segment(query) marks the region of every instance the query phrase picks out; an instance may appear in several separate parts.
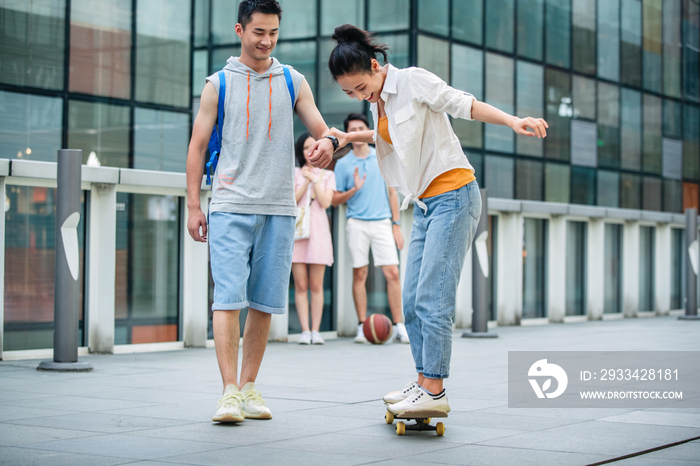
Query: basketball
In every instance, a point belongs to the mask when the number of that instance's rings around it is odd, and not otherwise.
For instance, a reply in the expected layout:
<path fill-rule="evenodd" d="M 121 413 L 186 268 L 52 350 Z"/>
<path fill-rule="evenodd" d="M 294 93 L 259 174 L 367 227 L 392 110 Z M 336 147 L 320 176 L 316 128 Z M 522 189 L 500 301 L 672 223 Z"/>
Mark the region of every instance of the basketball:
<path fill-rule="evenodd" d="M 392 334 L 392 324 L 389 318 L 381 314 L 372 314 L 364 321 L 363 330 L 364 334 L 368 341 L 374 344 L 382 344 L 391 338 Z"/>

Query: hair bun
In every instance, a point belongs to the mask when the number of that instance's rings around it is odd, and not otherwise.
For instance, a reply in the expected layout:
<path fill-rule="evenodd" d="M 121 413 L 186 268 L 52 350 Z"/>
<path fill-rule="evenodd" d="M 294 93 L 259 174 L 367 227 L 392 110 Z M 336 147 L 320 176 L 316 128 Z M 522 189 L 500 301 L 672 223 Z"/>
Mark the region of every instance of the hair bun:
<path fill-rule="evenodd" d="M 336 27 L 331 38 L 339 44 L 346 43 L 357 43 L 365 45 L 368 41 L 368 38 L 366 32 L 350 24 L 345 24 Z"/>

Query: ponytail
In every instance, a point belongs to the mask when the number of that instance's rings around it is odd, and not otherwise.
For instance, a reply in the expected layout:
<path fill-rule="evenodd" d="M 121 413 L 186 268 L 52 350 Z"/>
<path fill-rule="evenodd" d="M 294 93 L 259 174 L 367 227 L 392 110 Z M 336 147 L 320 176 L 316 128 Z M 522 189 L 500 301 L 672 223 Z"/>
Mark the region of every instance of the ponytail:
<path fill-rule="evenodd" d="M 387 64 L 388 58 L 387 51 L 389 48 L 386 44 L 376 43 L 372 34 L 349 24 L 347 24 L 336 27 L 332 39 L 338 43 L 331 53 L 328 66 L 335 81 L 338 77 L 348 74 L 363 73 L 371 72 L 372 66 L 371 60 L 376 58 L 377 54 L 381 55 Z"/>

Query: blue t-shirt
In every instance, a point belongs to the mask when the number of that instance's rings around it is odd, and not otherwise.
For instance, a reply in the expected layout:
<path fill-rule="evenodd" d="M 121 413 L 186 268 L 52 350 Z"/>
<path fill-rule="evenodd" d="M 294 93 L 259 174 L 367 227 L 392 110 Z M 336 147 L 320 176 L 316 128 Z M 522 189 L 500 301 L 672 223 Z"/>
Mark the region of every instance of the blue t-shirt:
<path fill-rule="evenodd" d="M 364 159 L 356 157 L 352 150 L 337 162 L 334 170 L 336 177 L 336 191 L 345 192 L 354 187 L 354 171 L 357 166 L 361 179 L 366 173 L 365 185 L 347 201 L 347 210 L 346 217 L 369 221 L 391 219 L 391 211 L 388 198 L 386 185 L 379 169 L 375 149 L 371 147 L 369 155 Z"/>

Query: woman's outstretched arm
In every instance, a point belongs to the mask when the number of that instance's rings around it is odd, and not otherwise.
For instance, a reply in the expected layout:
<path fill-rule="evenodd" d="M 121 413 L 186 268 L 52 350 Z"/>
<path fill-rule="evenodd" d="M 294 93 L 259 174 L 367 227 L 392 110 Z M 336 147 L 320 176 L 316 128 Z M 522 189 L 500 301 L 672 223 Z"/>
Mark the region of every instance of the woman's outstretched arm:
<path fill-rule="evenodd" d="M 471 115 L 473 119 L 487 123 L 501 125 L 511 127 L 516 134 L 541 138 L 546 137 L 548 125 L 544 119 L 531 117 L 519 118 L 508 114 L 486 103 L 474 100 L 472 104 Z"/>

